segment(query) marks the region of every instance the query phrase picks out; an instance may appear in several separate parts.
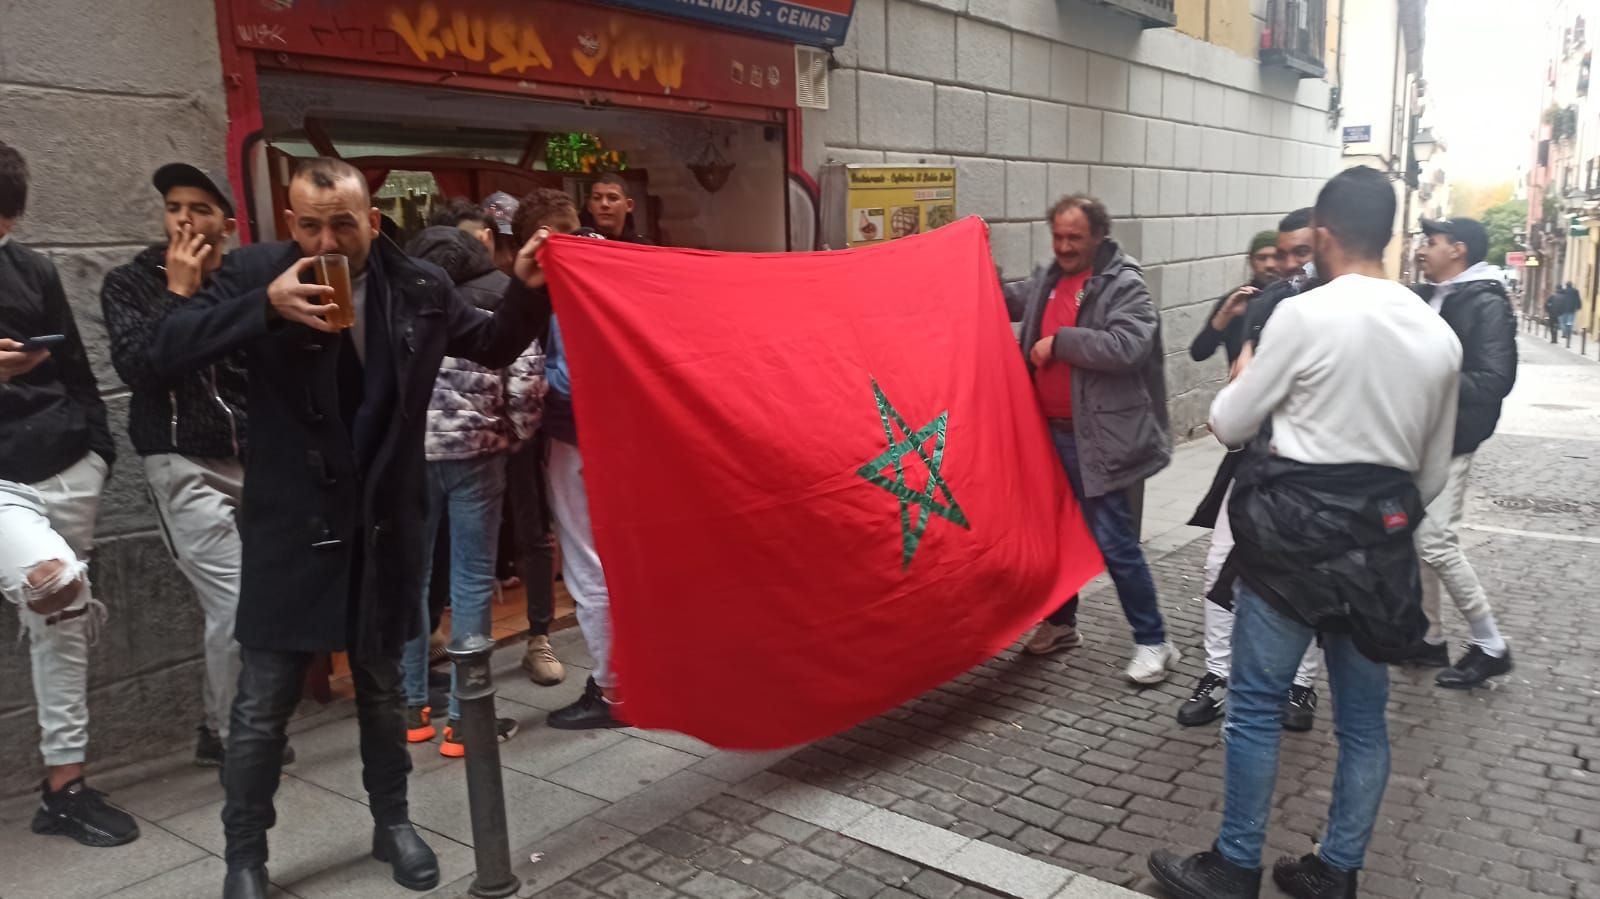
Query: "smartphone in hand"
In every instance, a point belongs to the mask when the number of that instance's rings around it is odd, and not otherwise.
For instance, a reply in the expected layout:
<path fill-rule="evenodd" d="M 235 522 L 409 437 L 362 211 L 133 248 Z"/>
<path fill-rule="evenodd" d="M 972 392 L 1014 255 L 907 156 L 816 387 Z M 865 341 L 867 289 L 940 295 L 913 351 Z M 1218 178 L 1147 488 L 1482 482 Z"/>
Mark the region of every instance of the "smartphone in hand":
<path fill-rule="evenodd" d="M 26 338 L 21 341 L 21 346 L 18 351 L 23 352 L 34 352 L 39 350 L 50 349 L 65 343 L 67 339 L 65 335 L 54 334 L 52 335 L 44 335 Z"/>

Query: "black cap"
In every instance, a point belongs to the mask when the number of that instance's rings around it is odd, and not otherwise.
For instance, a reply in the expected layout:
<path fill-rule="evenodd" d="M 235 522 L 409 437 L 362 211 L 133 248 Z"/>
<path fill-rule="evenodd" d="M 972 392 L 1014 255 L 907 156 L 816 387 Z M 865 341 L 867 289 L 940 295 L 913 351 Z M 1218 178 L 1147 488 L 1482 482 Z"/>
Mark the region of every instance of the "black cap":
<path fill-rule="evenodd" d="M 1436 220 L 1424 218 L 1420 222 L 1422 231 L 1425 235 L 1444 234 L 1453 241 L 1466 245 L 1468 265 L 1474 265 L 1486 258 L 1488 250 L 1488 236 L 1485 228 L 1478 220 L 1463 217 Z"/>
<path fill-rule="evenodd" d="M 152 176 L 152 184 L 164 196 L 175 187 L 191 187 L 203 190 L 212 195 L 229 218 L 235 217 L 231 187 L 225 176 L 220 173 L 208 173 L 190 164 L 177 162 L 163 165 Z"/>

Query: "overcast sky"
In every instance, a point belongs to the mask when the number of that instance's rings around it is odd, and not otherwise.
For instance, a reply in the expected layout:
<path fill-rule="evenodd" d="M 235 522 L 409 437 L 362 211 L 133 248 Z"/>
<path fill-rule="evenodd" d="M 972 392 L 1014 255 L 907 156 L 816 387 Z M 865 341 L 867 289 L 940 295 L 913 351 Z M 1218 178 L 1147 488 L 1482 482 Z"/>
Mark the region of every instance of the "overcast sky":
<path fill-rule="evenodd" d="M 1426 120 L 1449 146 L 1445 170 L 1451 181 L 1499 182 L 1515 179 L 1518 165 L 1531 158 L 1530 142 L 1541 113 L 1539 103 L 1546 56 L 1546 28 L 1555 3 L 1550 0 L 1432 0 L 1427 4 L 1424 71 L 1429 96 Z"/>

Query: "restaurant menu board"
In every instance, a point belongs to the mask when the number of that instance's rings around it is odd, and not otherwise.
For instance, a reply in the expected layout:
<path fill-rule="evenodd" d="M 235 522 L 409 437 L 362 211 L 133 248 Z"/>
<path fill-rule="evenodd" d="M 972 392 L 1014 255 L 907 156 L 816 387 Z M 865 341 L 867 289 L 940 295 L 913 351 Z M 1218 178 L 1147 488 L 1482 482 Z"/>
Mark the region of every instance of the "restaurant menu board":
<path fill-rule="evenodd" d="M 954 221 L 956 170 L 952 167 L 932 166 L 832 165 L 823 172 L 824 242 L 833 249 L 870 245 L 932 230 Z"/>

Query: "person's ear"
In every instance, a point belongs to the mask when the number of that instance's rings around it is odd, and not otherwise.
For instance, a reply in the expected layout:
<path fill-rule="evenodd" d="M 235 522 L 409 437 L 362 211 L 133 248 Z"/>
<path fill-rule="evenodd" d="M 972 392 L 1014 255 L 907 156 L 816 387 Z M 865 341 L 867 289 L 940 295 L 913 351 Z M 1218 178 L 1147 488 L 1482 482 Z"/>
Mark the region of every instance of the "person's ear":
<path fill-rule="evenodd" d="M 285 228 L 284 235 L 285 239 L 292 239 L 295 229 L 295 214 L 292 209 L 284 209 L 282 213 Z"/>
<path fill-rule="evenodd" d="M 238 219 L 229 217 L 231 218 L 225 218 L 223 228 L 223 235 L 226 237 L 232 237 L 238 232 Z"/>
<path fill-rule="evenodd" d="M 371 229 L 371 238 L 376 239 L 382 234 L 382 212 L 374 206 L 369 209 L 369 225 Z"/>

